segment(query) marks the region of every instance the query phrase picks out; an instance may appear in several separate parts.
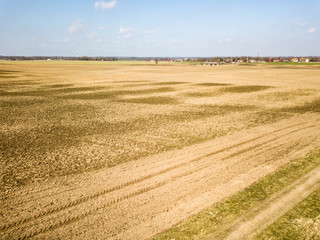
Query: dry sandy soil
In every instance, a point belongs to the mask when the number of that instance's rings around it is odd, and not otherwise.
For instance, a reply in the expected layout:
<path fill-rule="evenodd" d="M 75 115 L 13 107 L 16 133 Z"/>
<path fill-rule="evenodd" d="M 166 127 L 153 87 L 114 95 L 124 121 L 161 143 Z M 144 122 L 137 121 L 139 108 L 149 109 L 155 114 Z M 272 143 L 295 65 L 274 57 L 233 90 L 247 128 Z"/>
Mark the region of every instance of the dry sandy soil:
<path fill-rule="evenodd" d="M 320 145 L 320 66 L 228 66 L 210 67 L 186 65 L 148 65 L 92 63 L 34 63 L 12 64 L 3 61 L 0 65 L 1 131 L 0 187 L 1 193 L 0 212 L 2 220 L 0 238 L 75 239 L 147 239 L 232 194 L 241 190 L 285 164 L 310 152 Z"/>

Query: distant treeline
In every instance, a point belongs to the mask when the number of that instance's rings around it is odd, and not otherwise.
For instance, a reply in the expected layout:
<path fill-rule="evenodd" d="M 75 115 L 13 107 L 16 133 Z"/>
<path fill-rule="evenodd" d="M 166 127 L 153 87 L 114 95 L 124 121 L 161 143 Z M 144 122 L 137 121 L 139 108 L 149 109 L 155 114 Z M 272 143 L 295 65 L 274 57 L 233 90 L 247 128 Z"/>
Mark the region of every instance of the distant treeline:
<path fill-rule="evenodd" d="M 86 56 L 78 57 L 70 57 L 52 56 L 0 56 L 0 59 L 3 60 L 21 61 L 28 60 L 70 60 L 89 61 L 117 61 L 118 59 L 119 58 L 113 57 L 90 57 Z"/>
<path fill-rule="evenodd" d="M 10 60 L 14 61 L 31 60 L 67 60 L 90 61 L 176 61 L 183 62 L 181 61 L 192 62 L 226 62 L 224 63 L 233 62 L 248 62 L 251 60 L 270 62 L 277 61 L 283 62 L 290 61 L 295 56 L 277 57 L 260 57 L 256 56 L 256 57 L 251 56 L 221 57 L 194 57 L 190 58 L 180 57 L 91 57 L 87 56 L 75 57 L 51 56 L 0 56 L 0 60 Z M 320 56 L 306 56 L 309 60 L 309 62 L 320 62 Z"/>

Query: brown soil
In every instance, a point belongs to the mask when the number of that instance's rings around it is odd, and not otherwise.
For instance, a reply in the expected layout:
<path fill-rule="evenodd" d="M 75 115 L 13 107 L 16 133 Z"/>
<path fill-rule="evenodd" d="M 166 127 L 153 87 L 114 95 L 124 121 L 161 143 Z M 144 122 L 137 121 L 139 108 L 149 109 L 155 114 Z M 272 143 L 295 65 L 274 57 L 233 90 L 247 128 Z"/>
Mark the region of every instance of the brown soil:
<path fill-rule="evenodd" d="M 296 158 L 304 155 L 319 145 L 320 135 L 320 117 L 316 114 L 305 114 L 298 117 L 283 120 L 276 123 L 236 132 L 204 143 L 154 155 L 149 157 L 110 168 L 88 173 L 55 178 L 47 181 L 27 186 L 16 191 L 12 191 L 3 196 L 1 203 L 2 222 L 0 227 L 1 231 L 1 238 L 20 239 L 33 237 L 39 239 L 47 238 L 80 239 L 147 239 L 222 199 L 243 189 L 283 165 Z"/>
<path fill-rule="evenodd" d="M 164 65 L 141 64 L 127 65 L 122 63 L 38 62 L 0 62 L 0 217 L 0 239 L 147 239 L 217 202 L 241 190 L 285 164 L 308 153 L 320 145 L 320 75 L 318 66 L 275 67 L 271 66 L 220 66 L 215 68 L 180 64 Z"/>

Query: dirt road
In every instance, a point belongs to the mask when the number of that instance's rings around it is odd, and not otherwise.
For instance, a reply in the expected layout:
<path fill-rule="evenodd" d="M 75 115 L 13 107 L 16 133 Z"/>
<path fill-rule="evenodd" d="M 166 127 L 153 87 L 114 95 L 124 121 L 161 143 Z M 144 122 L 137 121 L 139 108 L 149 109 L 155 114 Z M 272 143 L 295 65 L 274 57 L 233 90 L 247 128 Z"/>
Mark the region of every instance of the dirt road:
<path fill-rule="evenodd" d="M 310 194 L 319 187 L 320 181 L 320 169 L 319 167 L 314 170 L 310 172 L 297 181 L 290 185 L 285 188 L 277 194 L 269 199 L 258 207 L 249 213 L 248 213 L 246 217 L 232 226 L 233 230 L 225 240 L 233 240 L 248 239 L 252 238 L 256 234 L 267 227 L 278 219 L 300 202 L 306 198 Z M 206 239 L 215 239 L 210 237 Z"/>
<path fill-rule="evenodd" d="M 217 138 L 211 141 L 185 148 L 155 155 L 111 168 L 89 173 L 58 178 L 16 190 L 1 196 L 1 208 L 2 221 L 0 225 L 0 239 L 23 239 L 28 238 L 45 239 L 147 239 L 232 194 L 236 193 L 290 161 L 306 154 L 320 145 L 320 117 L 316 114 L 307 114 L 283 120 L 273 124 L 258 127 Z"/>

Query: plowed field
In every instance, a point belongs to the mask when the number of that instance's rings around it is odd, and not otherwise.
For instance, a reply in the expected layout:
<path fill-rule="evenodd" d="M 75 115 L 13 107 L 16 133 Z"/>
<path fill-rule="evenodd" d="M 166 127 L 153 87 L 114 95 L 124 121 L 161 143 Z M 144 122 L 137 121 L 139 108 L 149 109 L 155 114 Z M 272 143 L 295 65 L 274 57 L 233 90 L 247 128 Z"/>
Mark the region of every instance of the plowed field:
<path fill-rule="evenodd" d="M 284 165 L 312 151 L 320 145 L 320 68 L 316 66 L 280 66 L 230 66 L 208 67 L 192 65 L 134 65 L 103 63 L 19 63 L 1 62 L 0 66 L 1 134 L 0 188 L 1 192 L 0 212 L 2 220 L 0 227 L 0 239 L 148 239 L 219 201 L 240 191 Z M 243 222 L 243 228 L 229 236 L 231 240 L 238 234 L 246 234 L 250 229 Z M 301 190 L 286 195 L 288 199 L 307 191 L 307 187 L 301 183 Z M 284 205 L 279 199 L 278 206 Z"/>

